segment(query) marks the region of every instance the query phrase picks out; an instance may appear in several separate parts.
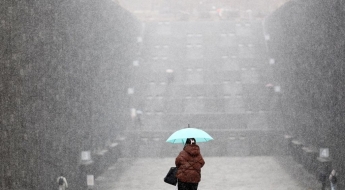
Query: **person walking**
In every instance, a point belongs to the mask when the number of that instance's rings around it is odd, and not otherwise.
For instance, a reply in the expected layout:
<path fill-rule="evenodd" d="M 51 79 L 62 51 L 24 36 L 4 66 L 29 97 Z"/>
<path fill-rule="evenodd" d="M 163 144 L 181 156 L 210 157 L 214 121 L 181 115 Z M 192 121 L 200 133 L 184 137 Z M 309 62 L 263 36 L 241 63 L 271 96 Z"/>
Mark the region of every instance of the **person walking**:
<path fill-rule="evenodd" d="M 177 183 L 178 190 L 197 190 L 199 182 L 201 181 L 201 168 L 204 166 L 205 162 L 200 152 L 200 149 L 196 142 L 194 138 L 188 138 L 183 149 L 176 158 L 175 160 L 175 164 L 178 169 L 177 170 L 176 176 L 178 180 L 178 185 Z"/>
<path fill-rule="evenodd" d="M 58 190 L 66 190 L 64 189 L 68 188 L 68 184 L 66 179 L 63 175 L 62 172 L 58 178 L 57 177 L 57 182 L 59 186 L 58 185 Z"/>
<path fill-rule="evenodd" d="M 329 177 L 331 188 L 331 190 L 337 190 L 337 175 L 335 170 L 333 169 Z"/>

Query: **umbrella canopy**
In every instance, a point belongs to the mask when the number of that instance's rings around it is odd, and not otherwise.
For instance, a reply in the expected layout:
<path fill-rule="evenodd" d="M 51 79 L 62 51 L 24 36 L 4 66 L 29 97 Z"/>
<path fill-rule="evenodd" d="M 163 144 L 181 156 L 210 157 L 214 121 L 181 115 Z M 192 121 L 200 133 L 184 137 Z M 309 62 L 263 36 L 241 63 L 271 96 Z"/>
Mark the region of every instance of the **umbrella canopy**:
<path fill-rule="evenodd" d="M 176 144 L 179 143 L 185 144 L 187 138 L 193 138 L 197 141 L 195 142 L 206 142 L 212 140 L 214 139 L 209 135 L 209 134 L 202 130 L 195 128 L 184 128 L 173 133 L 166 141 L 167 142 Z"/>

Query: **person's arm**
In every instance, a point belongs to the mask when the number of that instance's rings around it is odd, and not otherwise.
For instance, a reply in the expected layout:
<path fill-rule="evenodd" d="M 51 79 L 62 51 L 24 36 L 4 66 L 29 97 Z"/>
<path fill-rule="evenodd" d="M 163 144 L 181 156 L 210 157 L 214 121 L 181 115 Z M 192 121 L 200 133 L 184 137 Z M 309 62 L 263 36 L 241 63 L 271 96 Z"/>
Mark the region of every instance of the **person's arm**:
<path fill-rule="evenodd" d="M 68 188 L 68 184 L 66 178 L 63 178 L 65 185 L 66 188 Z"/>
<path fill-rule="evenodd" d="M 181 164 L 181 153 L 176 157 L 175 162 L 175 164 L 177 168 L 179 168 Z"/>
<path fill-rule="evenodd" d="M 202 156 L 201 161 L 201 167 L 203 167 L 205 163 L 204 159 L 203 158 Z"/>
<path fill-rule="evenodd" d="M 179 157 L 176 157 L 175 161 L 175 165 L 178 169 L 179 167 L 180 163 L 179 159 L 180 161 Z"/>

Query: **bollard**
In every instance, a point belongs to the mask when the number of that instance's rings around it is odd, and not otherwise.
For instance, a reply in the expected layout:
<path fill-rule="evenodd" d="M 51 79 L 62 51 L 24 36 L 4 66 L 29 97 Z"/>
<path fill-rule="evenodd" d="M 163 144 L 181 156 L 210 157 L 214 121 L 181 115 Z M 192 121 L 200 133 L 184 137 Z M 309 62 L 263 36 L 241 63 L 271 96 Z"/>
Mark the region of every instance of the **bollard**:
<path fill-rule="evenodd" d="M 97 177 L 103 173 L 105 171 L 106 167 L 106 156 L 108 152 L 108 150 L 101 150 L 101 151 L 94 155 L 94 173 L 95 177 Z"/>
<path fill-rule="evenodd" d="M 323 172 L 327 175 L 327 179 L 326 182 L 329 187 L 329 182 L 328 177 L 332 169 L 332 161 L 331 159 L 327 157 L 328 158 L 322 157 L 317 157 L 316 161 L 317 165 L 317 171 L 319 172 Z"/>
<path fill-rule="evenodd" d="M 291 142 L 293 138 L 293 136 L 288 135 L 284 135 L 284 140 L 283 151 L 283 155 L 291 155 L 292 153 L 292 144 Z"/>
<path fill-rule="evenodd" d="M 296 162 L 300 163 L 301 165 L 302 163 L 302 156 L 303 152 L 302 151 L 303 143 L 297 140 L 293 140 L 291 141 L 292 149 L 292 155 Z"/>
<path fill-rule="evenodd" d="M 86 178 L 87 180 L 87 175 L 89 175 L 93 173 L 93 169 L 94 165 L 93 167 L 94 162 L 92 161 L 84 161 L 80 164 L 79 169 L 79 177 L 78 181 L 79 187 L 82 187 L 79 189 L 86 189 L 88 188 Z"/>
<path fill-rule="evenodd" d="M 302 163 L 303 165 L 307 170 L 308 171 L 312 173 L 316 172 L 316 170 L 317 170 L 315 161 L 316 161 L 318 155 L 318 151 L 315 148 L 311 147 L 302 147 L 303 154 L 302 159 Z"/>
<path fill-rule="evenodd" d="M 112 143 L 109 148 L 109 160 L 111 165 L 115 163 L 119 157 L 120 156 L 120 152 L 119 145 L 118 143 Z"/>

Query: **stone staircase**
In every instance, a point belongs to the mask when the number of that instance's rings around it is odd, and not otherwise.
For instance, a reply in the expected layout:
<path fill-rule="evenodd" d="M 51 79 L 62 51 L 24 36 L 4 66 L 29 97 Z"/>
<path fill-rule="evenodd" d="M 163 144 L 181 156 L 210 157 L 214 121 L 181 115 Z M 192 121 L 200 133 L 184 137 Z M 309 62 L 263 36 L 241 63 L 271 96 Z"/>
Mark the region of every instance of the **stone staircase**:
<path fill-rule="evenodd" d="M 268 59 L 266 53 L 265 41 L 260 21 L 241 22 L 237 21 L 198 21 L 182 22 L 177 21 L 173 22 L 145 22 L 145 31 L 143 37 L 141 56 L 132 67 L 133 75 L 131 88 L 135 90 L 132 96 L 131 105 L 133 109 L 141 110 L 140 121 L 135 123 L 130 133 L 143 136 L 143 131 L 150 131 L 151 136 L 158 131 L 170 133 L 174 131 L 185 127 L 189 124 L 193 127 L 201 128 L 215 135 L 223 133 L 228 135 L 218 137 L 218 142 L 226 143 L 229 139 L 247 143 L 240 143 L 249 155 L 252 151 L 247 147 L 256 145 L 251 135 L 261 134 L 260 131 L 270 131 L 271 127 L 267 121 L 270 100 L 269 91 L 265 86 L 268 82 Z M 164 138 L 157 137 L 160 141 L 165 142 Z M 140 134 L 134 130 L 141 130 Z M 143 137 L 149 139 L 154 137 Z"/>

